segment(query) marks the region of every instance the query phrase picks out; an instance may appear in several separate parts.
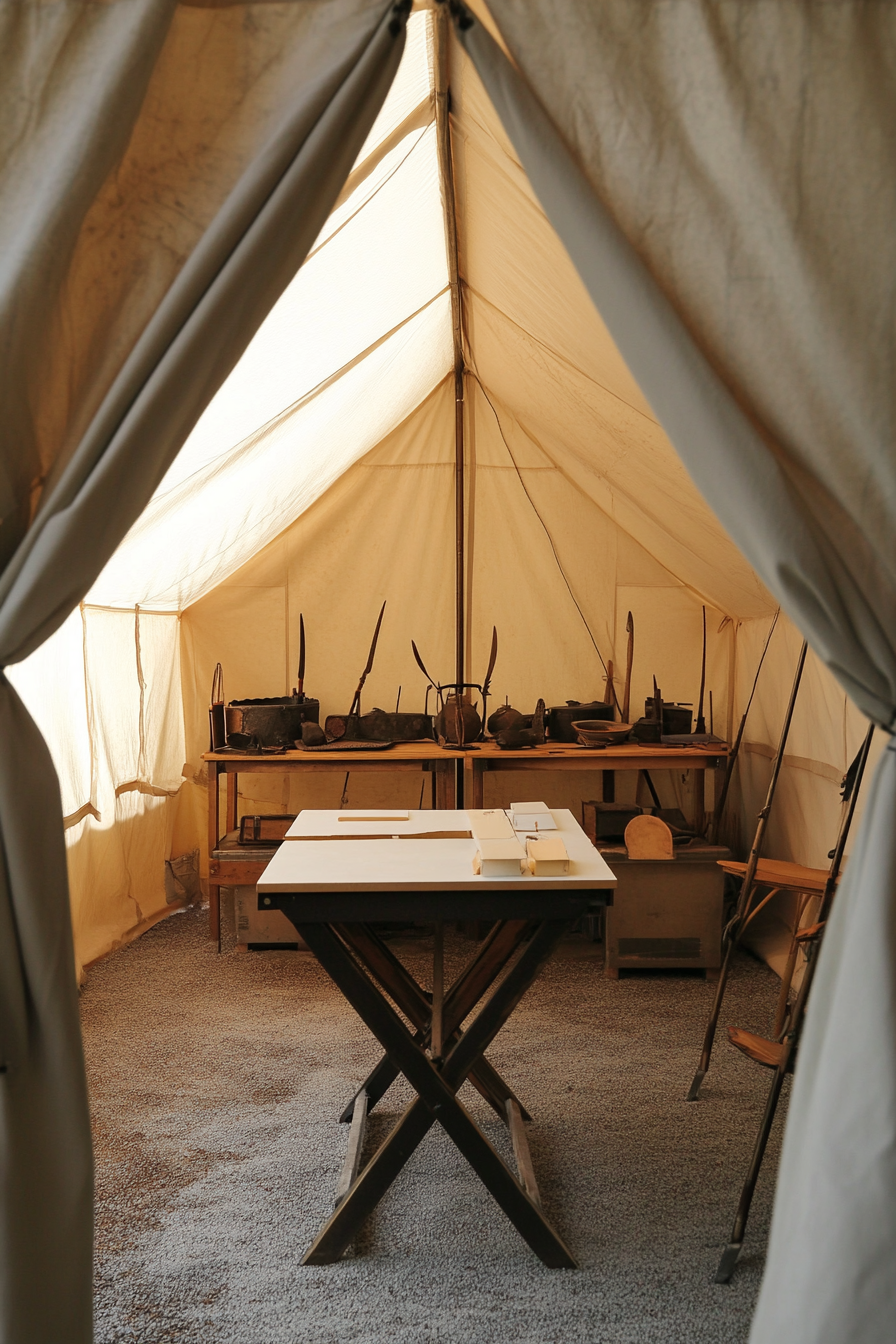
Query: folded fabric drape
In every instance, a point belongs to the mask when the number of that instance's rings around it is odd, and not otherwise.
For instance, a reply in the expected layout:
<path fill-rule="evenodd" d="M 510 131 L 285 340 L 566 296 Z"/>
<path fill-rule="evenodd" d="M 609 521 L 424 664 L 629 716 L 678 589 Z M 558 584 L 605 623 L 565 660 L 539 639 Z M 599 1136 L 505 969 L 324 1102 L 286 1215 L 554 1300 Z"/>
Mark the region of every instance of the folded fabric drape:
<path fill-rule="evenodd" d="M 458 7 L 458 33 L 550 218 L 623 355 L 699 489 L 758 573 L 864 713 L 892 731 L 896 709 L 896 462 L 893 455 L 896 240 L 896 166 L 889 145 L 895 112 L 896 14 L 892 6 L 764 6 L 737 0 L 642 7 L 619 0 L 491 0 L 490 8 L 513 63 L 482 24 Z M 751 1336 L 755 1344 L 854 1344 L 890 1340 L 896 1308 L 896 1070 L 896 947 L 893 888 L 896 865 L 896 753 L 885 751 L 825 943 L 803 1040 L 784 1146 L 766 1274 Z"/>
<path fill-rule="evenodd" d="M 400 59 L 408 4 L 353 0 L 295 5 L 178 6 L 170 0 L 113 0 L 100 7 L 65 1 L 52 7 L 0 4 L 0 378 L 5 407 L 0 450 L 0 667 L 22 659 L 58 628 L 86 591 L 145 504 L 197 419 L 314 243 L 388 91 Z M 5 1344 L 80 1344 L 91 1339 L 92 1174 L 89 1119 L 80 1040 L 60 800 L 54 771 L 42 737 L 0 672 L 0 1339 Z"/>

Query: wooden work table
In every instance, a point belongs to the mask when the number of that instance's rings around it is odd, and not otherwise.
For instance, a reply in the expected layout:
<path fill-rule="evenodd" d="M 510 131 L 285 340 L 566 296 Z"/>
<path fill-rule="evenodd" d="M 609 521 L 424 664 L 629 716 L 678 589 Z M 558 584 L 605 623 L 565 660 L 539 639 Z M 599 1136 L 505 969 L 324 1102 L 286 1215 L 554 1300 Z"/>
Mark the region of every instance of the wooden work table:
<path fill-rule="evenodd" d="M 483 808 L 484 774 L 489 771 L 602 771 L 604 802 L 615 799 L 615 771 L 695 770 L 695 823 L 702 824 L 705 770 L 723 766 L 728 753 L 727 744 L 693 747 L 628 744 L 598 750 L 560 742 L 523 750 L 504 750 L 489 741 L 458 749 L 442 749 L 433 741 L 398 743 L 386 750 L 317 752 L 295 750 L 281 753 L 255 755 L 226 751 L 204 753 L 209 779 L 209 815 L 208 819 L 210 936 L 220 942 L 220 886 L 255 885 L 271 854 L 238 845 L 238 777 L 242 774 L 289 774 L 295 772 L 385 773 L 398 772 L 430 772 L 433 777 L 433 807 L 442 810 L 456 807 L 455 763 L 463 761 L 464 805 L 475 808 Z M 221 778 L 226 778 L 226 799 L 222 809 Z"/>
<path fill-rule="evenodd" d="M 475 808 L 483 808 L 483 784 L 485 773 L 492 771 L 603 771 L 603 801 L 613 801 L 615 797 L 615 771 L 690 770 L 697 771 L 696 780 L 695 821 L 703 823 L 705 771 L 724 765 L 729 749 L 725 743 L 693 747 L 632 743 L 606 748 L 586 748 L 575 744 L 553 743 L 523 750 L 504 750 L 489 741 L 464 751 L 464 798 L 466 805 Z"/>

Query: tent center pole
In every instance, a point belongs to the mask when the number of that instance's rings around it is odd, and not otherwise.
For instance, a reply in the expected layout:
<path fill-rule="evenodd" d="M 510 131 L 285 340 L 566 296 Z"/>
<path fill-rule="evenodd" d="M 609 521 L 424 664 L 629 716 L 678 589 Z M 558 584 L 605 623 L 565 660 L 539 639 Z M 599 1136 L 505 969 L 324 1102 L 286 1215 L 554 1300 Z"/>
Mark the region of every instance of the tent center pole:
<path fill-rule="evenodd" d="M 434 57 L 436 88 L 436 114 L 438 157 L 442 195 L 450 292 L 454 363 L 455 413 L 455 592 L 456 614 L 455 647 L 455 681 L 460 684 L 465 680 L 465 420 L 464 412 L 465 366 L 463 347 L 463 299 L 458 266 L 458 246 L 455 189 L 451 145 L 450 116 L 450 20 L 447 4 L 437 6 L 434 16 Z"/>

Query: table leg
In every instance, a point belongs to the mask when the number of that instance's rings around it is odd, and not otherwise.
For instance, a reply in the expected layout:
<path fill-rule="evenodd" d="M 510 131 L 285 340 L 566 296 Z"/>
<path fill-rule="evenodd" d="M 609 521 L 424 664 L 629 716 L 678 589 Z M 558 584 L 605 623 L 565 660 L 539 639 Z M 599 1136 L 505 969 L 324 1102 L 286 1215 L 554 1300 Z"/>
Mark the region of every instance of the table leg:
<path fill-rule="evenodd" d="M 484 791 L 484 767 L 471 752 L 464 756 L 463 764 L 464 774 L 464 792 L 465 806 L 480 811 L 484 805 L 483 801 Z"/>
<path fill-rule="evenodd" d="M 220 885 L 215 879 L 214 869 L 217 863 L 212 857 L 213 851 L 217 848 L 220 831 L 219 762 L 208 762 L 208 835 L 209 873 L 209 938 L 216 941 L 220 950 L 221 935 L 220 926 Z"/>
<path fill-rule="evenodd" d="M 234 831 L 237 827 L 238 821 L 237 815 L 238 809 L 238 777 L 236 773 L 228 773 L 226 777 L 227 787 L 226 814 L 226 832 Z"/>
<path fill-rule="evenodd" d="M 529 926 L 525 920 L 496 924 L 450 988 L 445 999 L 443 1022 L 443 1039 L 452 1043 L 458 1038 L 459 1027 L 523 941 Z M 367 971 L 390 996 L 417 1029 L 416 1039 L 425 1047 L 429 1040 L 431 1006 L 428 997 L 397 957 L 369 926 L 335 926 L 339 936 L 353 951 Z M 532 1119 L 526 1109 L 490 1063 L 483 1056 L 470 1071 L 470 1081 L 504 1121 L 507 1103 L 511 1099 L 519 1105 L 524 1119 Z M 366 1091 L 370 1110 L 381 1100 L 400 1071 L 387 1055 L 374 1069 L 341 1114 L 340 1121 L 346 1123 L 351 1120 L 357 1098 Z"/>
<path fill-rule="evenodd" d="M 697 832 L 702 835 L 704 831 L 705 801 L 705 769 L 695 769 L 693 773 L 694 779 L 694 827 Z"/>
<path fill-rule="evenodd" d="M 550 1267 L 575 1268 L 575 1259 L 541 1211 L 454 1095 L 468 1073 L 513 1011 L 568 927 L 568 921 L 545 921 L 538 925 L 524 952 L 491 995 L 468 1030 L 451 1049 L 441 1071 L 430 1060 L 380 992 L 355 963 L 344 944 L 326 924 L 296 925 L 319 961 L 419 1094 L 402 1120 L 358 1178 L 307 1253 L 304 1263 L 328 1263 L 338 1258 L 431 1124 L 438 1120 L 536 1254 Z"/>
<path fill-rule="evenodd" d="M 434 926 L 433 972 L 432 977 L 432 1008 L 430 1032 L 430 1050 L 431 1058 L 436 1061 L 441 1060 L 443 1049 L 444 969 L 444 926 L 442 921 L 437 921 Z"/>
<path fill-rule="evenodd" d="M 454 758 L 445 758 L 436 763 L 436 767 L 434 772 L 436 785 L 436 810 L 453 810 L 455 803 L 454 770 Z"/>
<path fill-rule="evenodd" d="M 602 798 L 604 802 L 611 802 L 615 801 L 615 771 L 606 769 L 602 771 Z"/>

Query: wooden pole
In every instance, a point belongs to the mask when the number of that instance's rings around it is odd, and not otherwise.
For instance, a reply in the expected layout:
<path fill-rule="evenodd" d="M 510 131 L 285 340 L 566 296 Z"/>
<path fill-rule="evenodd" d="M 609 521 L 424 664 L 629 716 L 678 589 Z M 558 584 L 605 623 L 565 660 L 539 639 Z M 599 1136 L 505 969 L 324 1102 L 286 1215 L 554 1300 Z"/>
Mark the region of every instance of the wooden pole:
<path fill-rule="evenodd" d="M 804 639 L 799 655 L 790 697 L 785 715 L 778 747 L 773 763 L 765 804 L 759 813 L 753 843 L 742 882 L 735 913 L 723 934 L 726 947 L 713 1005 L 707 1025 L 699 1064 L 687 1096 L 688 1101 L 698 1101 L 701 1086 L 709 1066 L 713 1045 L 734 951 L 749 912 L 755 877 L 779 777 L 804 667 L 808 646 Z"/>
<path fill-rule="evenodd" d="M 434 46 L 436 89 L 436 118 L 438 157 L 442 195 L 450 292 L 454 363 L 455 415 L 455 586 L 456 594 L 455 679 L 458 684 L 465 680 L 465 485 L 463 300 L 458 268 L 457 222 L 450 124 L 450 18 L 447 5 L 437 6 L 434 16 Z"/>

